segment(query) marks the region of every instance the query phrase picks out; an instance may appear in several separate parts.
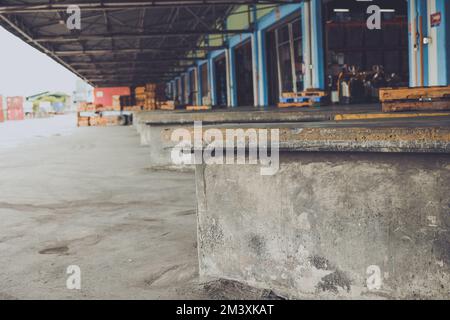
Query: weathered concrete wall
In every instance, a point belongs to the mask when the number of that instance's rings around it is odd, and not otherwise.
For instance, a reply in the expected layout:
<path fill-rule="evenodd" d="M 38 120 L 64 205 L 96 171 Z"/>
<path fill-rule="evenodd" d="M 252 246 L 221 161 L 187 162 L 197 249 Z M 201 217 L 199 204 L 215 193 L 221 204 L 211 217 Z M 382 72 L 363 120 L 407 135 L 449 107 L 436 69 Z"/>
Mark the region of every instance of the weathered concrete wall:
<path fill-rule="evenodd" d="M 170 166 L 173 164 L 171 158 L 171 152 L 176 143 L 170 140 L 163 140 L 161 137 L 165 135 L 165 131 L 172 132 L 172 130 L 177 128 L 177 126 L 152 126 L 144 125 L 141 129 L 140 138 L 141 136 L 141 146 L 148 146 L 149 154 L 149 164 L 152 166 Z"/>
<path fill-rule="evenodd" d="M 391 123 L 392 127 L 380 127 L 378 123 L 352 124 L 342 122 L 338 124 L 333 122 L 323 123 L 277 123 L 267 124 L 263 123 L 247 124 L 226 124 L 203 126 L 200 130 L 217 129 L 226 137 L 226 130 L 239 128 L 244 130 L 279 129 L 279 148 L 283 150 L 306 151 L 326 151 L 351 152 L 356 151 L 369 152 L 422 152 L 445 153 L 450 152 L 450 127 L 436 126 L 432 123 L 427 127 L 422 123 L 422 127 L 412 127 Z M 139 124 L 140 130 L 141 145 L 150 147 L 150 166 L 173 166 L 171 154 L 173 148 L 178 142 L 172 141 L 173 130 L 184 129 L 194 138 L 194 126 L 190 124 L 183 125 L 177 124 L 158 124 L 151 125 Z M 271 140 L 272 136 L 269 134 L 267 139 Z"/>
<path fill-rule="evenodd" d="M 140 112 L 138 116 L 141 122 L 149 124 L 193 124 L 194 121 L 201 121 L 205 124 L 236 123 L 260 123 L 283 122 L 302 122 L 327 121 L 332 120 L 338 115 L 359 113 L 378 112 L 381 108 L 377 105 L 351 105 L 353 106 L 327 107 L 294 108 L 292 109 L 266 108 L 239 108 L 217 109 L 205 111 L 188 111 L 184 110 L 168 111 L 154 111 Z"/>
<path fill-rule="evenodd" d="M 450 154 L 434 154 L 293 152 L 281 154 L 280 170 L 273 176 L 261 176 L 257 165 L 197 165 L 196 172 L 198 211 L 198 245 L 201 276 L 233 279 L 258 287 L 270 288 L 279 294 L 294 297 L 327 298 L 450 298 Z M 381 271 L 381 290 L 368 290 L 366 283 L 369 276 L 366 272 L 369 266 L 378 266 Z"/>

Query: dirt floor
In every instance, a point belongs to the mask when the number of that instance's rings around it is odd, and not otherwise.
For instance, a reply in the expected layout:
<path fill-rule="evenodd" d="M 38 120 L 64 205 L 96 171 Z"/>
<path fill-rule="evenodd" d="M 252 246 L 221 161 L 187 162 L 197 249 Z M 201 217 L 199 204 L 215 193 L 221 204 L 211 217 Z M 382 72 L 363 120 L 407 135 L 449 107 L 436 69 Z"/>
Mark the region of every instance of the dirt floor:
<path fill-rule="evenodd" d="M 49 119 L 27 120 L 23 122 L 0 124 L 0 299 L 185 299 L 258 298 L 271 294 L 260 290 L 242 287 L 235 283 L 224 281 L 200 283 L 197 268 L 195 190 L 193 173 L 186 172 L 152 171 L 147 166 L 147 148 L 140 147 L 138 135 L 132 127 L 99 127 L 75 128 L 75 116 L 59 116 Z M 78 265 L 81 269 L 81 290 L 69 290 L 66 286 L 68 265 Z"/>

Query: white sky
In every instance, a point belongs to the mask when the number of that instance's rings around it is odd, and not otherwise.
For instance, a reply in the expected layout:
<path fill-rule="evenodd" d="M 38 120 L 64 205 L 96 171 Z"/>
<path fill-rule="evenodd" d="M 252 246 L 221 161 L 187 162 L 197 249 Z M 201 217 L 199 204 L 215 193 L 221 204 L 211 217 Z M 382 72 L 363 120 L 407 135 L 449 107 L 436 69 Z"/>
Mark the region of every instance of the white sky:
<path fill-rule="evenodd" d="M 71 95 L 75 89 L 76 80 L 80 78 L 41 52 L 30 46 L 1 27 L 0 28 L 0 95 L 7 96 L 28 96 L 46 91 L 56 92 L 64 92 Z"/>

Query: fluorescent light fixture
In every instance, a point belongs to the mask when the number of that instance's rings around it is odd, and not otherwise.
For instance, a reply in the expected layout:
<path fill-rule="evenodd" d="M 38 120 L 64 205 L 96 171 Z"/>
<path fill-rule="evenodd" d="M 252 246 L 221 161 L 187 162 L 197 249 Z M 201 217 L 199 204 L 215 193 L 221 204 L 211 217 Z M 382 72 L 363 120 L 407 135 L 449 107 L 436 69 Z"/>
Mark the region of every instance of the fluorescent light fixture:
<path fill-rule="evenodd" d="M 334 12 L 350 12 L 350 10 L 348 9 L 334 9 Z"/>
<path fill-rule="evenodd" d="M 392 12 L 390 13 L 397 11 L 394 9 L 380 9 L 380 12 Z"/>

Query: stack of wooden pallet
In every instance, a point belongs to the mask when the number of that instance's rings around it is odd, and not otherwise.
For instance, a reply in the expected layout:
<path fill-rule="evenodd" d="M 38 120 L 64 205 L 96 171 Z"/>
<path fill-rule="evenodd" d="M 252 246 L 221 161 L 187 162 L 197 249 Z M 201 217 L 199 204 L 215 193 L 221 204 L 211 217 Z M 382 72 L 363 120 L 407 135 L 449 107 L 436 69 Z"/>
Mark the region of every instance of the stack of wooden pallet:
<path fill-rule="evenodd" d="M 98 126 L 116 126 L 121 124 L 121 114 L 107 114 L 92 112 L 88 112 L 78 111 L 77 114 L 77 127 Z"/>
<path fill-rule="evenodd" d="M 429 111 L 436 110 L 450 110 L 450 86 L 438 86 L 434 87 L 401 88 L 384 88 L 380 89 L 380 100 L 382 104 L 382 112 L 414 111 L 429 110 Z"/>
<path fill-rule="evenodd" d="M 186 106 L 186 110 L 189 111 L 203 111 L 210 110 L 211 108 L 211 106 Z"/>
<path fill-rule="evenodd" d="M 145 106 L 144 106 L 146 110 L 156 110 L 157 108 L 156 89 L 156 84 L 152 83 L 148 83 L 145 87 L 146 101 Z"/>
<path fill-rule="evenodd" d="M 146 102 L 146 91 L 144 86 L 140 87 L 136 87 L 135 90 L 135 100 L 136 106 L 141 106 L 141 107 L 145 108 Z"/>
<path fill-rule="evenodd" d="M 320 90 L 307 90 L 302 92 L 297 93 L 293 92 L 287 92 L 283 93 L 278 104 L 278 108 L 299 107 L 308 107 L 324 105 L 326 102 L 326 97 L 327 97 L 325 92 Z"/>
<path fill-rule="evenodd" d="M 80 112 L 78 112 L 77 122 L 77 126 L 80 127 L 85 127 L 89 126 L 89 116 L 82 116 L 81 117 Z"/>
<path fill-rule="evenodd" d="M 120 117 L 118 116 L 101 116 L 97 114 L 87 115 L 80 115 L 80 112 L 78 116 L 77 125 L 78 127 L 97 126 L 103 127 L 106 126 L 116 126 L 120 124 Z"/>
<path fill-rule="evenodd" d="M 78 112 L 95 112 L 96 110 L 96 105 L 90 103 L 82 102 L 84 103 L 80 103 L 77 109 Z"/>
<path fill-rule="evenodd" d="M 144 110 L 155 110 L 159 108 L 161 103 L 165 100 L 165 86 L 154 83 L 148 83 L 144 86 L 135 88 L 135 95 L 136 107 L 140 107 Z"/>
<path fill-rule="evenodd" d="M 142 111 L 143 109 L 143 107 L 139 106 L 126 106 L 122 108 L 124 110 L 122 111 L 135 112 Z"/>
<path fill-rule="evenodd" d="M 171 100 L 167 101 L 163 101 L 158 104 L 159 109 L 164 110 L 174 110 L 175 108 L 175 101 Z"/>

